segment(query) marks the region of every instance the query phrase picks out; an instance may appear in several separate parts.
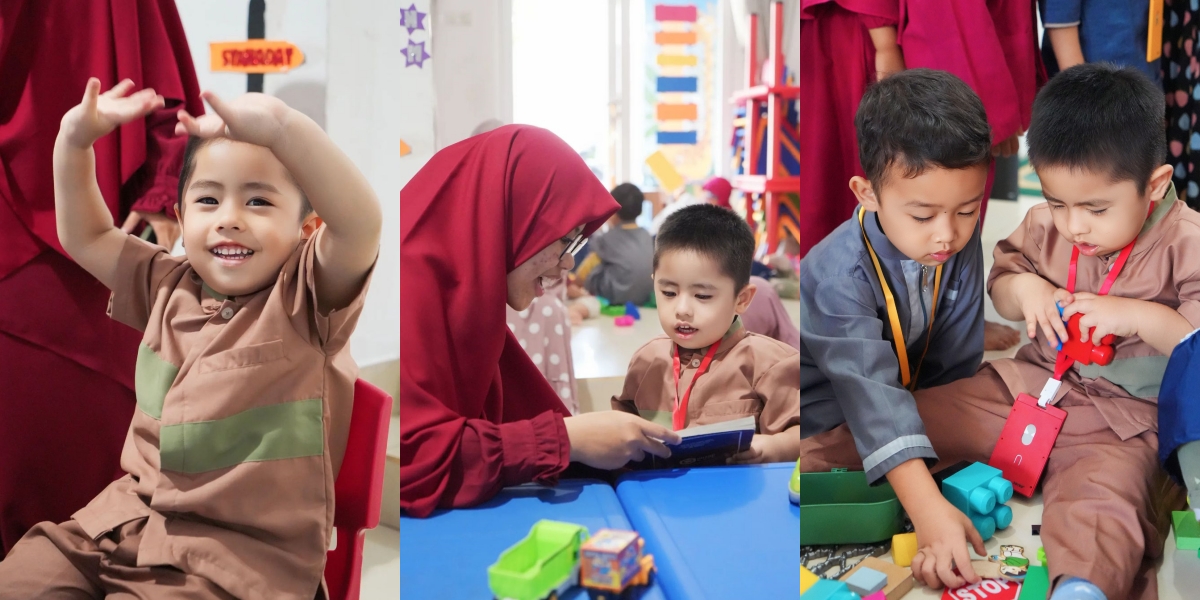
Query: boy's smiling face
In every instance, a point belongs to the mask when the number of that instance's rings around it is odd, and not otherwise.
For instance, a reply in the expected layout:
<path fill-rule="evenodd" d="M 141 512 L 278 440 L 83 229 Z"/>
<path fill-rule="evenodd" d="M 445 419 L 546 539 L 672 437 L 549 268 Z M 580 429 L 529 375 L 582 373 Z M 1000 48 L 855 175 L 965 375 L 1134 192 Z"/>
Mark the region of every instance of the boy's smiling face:
<path fill-rule="evenodd" d="M 916 177 L 908 178 L 895 166 L 889 166 L 878 196 L 864 177 L 853 177 L 849 185 L 861 204 L 868 211 L 876 212 L 882 228 L 894 246 L 909 258 L 925 266 L 936 266 L 944 263 L 964 248 L 971 238 L 977 225 L 987 174 L 987 166 L 979 165 L 961 169 L 947 169 L 933 165 Z"/>
<path fill-rule="evenodd" d="M 1036 169 L 1056 228 L 1060 235 L 1078 248 L 1081 254 L 1089 256 L 1105 256 L 1119 251 L 1138 236 L 1148 216 L 1150 202 L 1163 200 L 1171 180 L 1172 170 L 1169 165 L 1161 166 L 1153 172 L 1145 191 L 1139 192 L 1136 182 L 1128 179 L 1115 181 L 1106 173 L 1084 168 L 1050 165 Z"/>
<path fill-rule="evenodd" d="M 756 291 L 754 284 L 749 284 L 736 293 L 734 279 L 722 271 L 718 262 L 703 254 L 690 250 L 674 250 L 661 253 L 654 275 L 657 311 L 663 331 L 679 346 L 689 349 L 697 349 L 709 346 L 723 337 L 732 323 L 735 315 L 741 314 L 749 305 Z"/>
<path fill-rule="evenodd" d="M 266 288 L 275 281 L 284 263 L 302 240 L 312 234 L 319 223 L 314 213 L 301 218 L 302 194 L 283 166 L 268 148 L 227 140 L 216 140 L 205 145 L 196 152 L 194 169 L 188 181 L 179 215 L 187 258 L 205 283 L 218 293 L 230 296 L 244 295 Z"/>

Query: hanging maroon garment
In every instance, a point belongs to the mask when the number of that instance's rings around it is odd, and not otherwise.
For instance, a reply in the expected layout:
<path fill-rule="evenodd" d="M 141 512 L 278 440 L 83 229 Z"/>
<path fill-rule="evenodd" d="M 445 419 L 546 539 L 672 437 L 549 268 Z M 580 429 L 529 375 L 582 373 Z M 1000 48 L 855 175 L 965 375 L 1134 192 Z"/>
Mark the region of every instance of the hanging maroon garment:
<path fill-rule="evenodd" d="M 858 203 L 849 186 L 850 178 L 864 175 L 858 159 L 858 148 L 854 120 L 859 103 L 867 86 L 875 80 L 875 51 L 868 29 L 898 24 L 897 0 L 801 0 L 800 109 L 799 125 L 800 157 L 800 256 L 804 257 L 808 250 L 850 217 Z"/>
<path fill-rule="evenodd" d="M 994 145 L 1003 142 L 1014 134 L 1026 131 L 1030 123 L 1033 102 L 1037 92 L 1047 79 L 1038 49 L 1034 0 L 988 0 L 984 2 L 961 2 L 957 0 L 901 0 L 898 36 L 907 68 L 927 68 L 947 71 L 960 78 L 974 90 L 983 103 L 992 132 Z M 993 182 L 994 168 L 989 170 L 980 218 L 982 224 Z"/>
<path fill-rule="evenodd" d="M 571 415 L 506 325 L 507 273 L 582 224 L 588 236 L 620 207 L 575 151 L 549 131 L 530 126 L 510 125 L 464 140 L 437 153 L 401 191 L 401 322 L 400 455 L 401 509 L 411 516 L 425 517 L 438 507 L 461 507 L 485 501 L 504 486 L 534 481 L 552 484 L 568 465 L 569 447 L 563 418 Z"/>
<path fill-rule="evenodd" d="M 173 136 L 177 110 L 202 111 L 196 75 L 174 0 L 4 0 L 0 5 L 0 203 L 0 547 L 5 553 L 31 525 L 44 520 L 62 522 L 110 483 L 119 470 L 119 454 L 134 406 L 133 377 L 139 333 L 106 317 L 109 291 L 66 256 L 56 236 L 51 155 L 62 115 L 81 101 L 88 77 L 96 76 L 106 90 L 127 77 L 139 88 L 149 86 L 165 97 L 167 106 L 145 119 L 125 126 L 95 144 L 98 185 L 117 225 L 133 210 L 172 213 L 185 139 Z"/>

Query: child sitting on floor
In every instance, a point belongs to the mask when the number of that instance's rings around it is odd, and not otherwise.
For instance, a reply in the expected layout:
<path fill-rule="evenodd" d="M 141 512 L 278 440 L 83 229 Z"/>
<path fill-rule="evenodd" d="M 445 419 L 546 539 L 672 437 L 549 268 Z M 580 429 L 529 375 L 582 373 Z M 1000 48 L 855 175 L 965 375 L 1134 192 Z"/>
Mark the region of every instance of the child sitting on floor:
<path fill-rule="evenodd" d="M 177 133 L 191 135 L 183 161 L 177 209 L 187 257 L 176 257 L 115 227 L 97 187 L 92 144 L 118 127 L 163 106 L 163 98 L 148 89 L 126 96 L 135 84 L 127 80 L 102 95 L 98 79 L 89 80 L 82 102 L 64 116 L 54 152 L 55 204 L 60 241 L 71 257 L 112 291 L 110 317 L 145 333 L 136 362 L 136 407 L 120 462 L 126 474 L 62 524 L 42 523 L 30 530 L 0 565 L 0 599 L 13 600 L 68 594 L 72 597 L 217 598 L 310 600 L 323 597 L 322 575 L 333 527 L 334 483 L 346 445 L 357 369 L 347 343 L 360 313 L 380 239 L 380 207 L 367 180 L 312 120 L 268 95 L 248 94 L 228 103 L 207 92 L 204 96 L 216 114 L 195 118 L 180 110 Z"/>
<path fill-rule="evenodd" d="M 638 414 L 651 421 L 679 429 L 751 416 L 757 419 L 758 428 L 750 449 L 732 458 L 744 463 L 796 461 L 799 453 L 799 356 L 795 349 L 782 342 L 746 331 L 739 317 L 751 303 L 757 289 L 749 282 L 755 242 L 746 222 L 731 211 L 707 203 L 681 209 L 665 221 L 657 237 L 653 264 L 658 318 L 667 337 L 653 339 L 639 349 L 632 358 L 622 393 L 611 400 L 614 409 Z"/>
<path fill-rule="evenodd" d="M 1014 358 L 989 362 L 973 376 L 916 393 L 916 403 L 933 447 L 945 465 L 966 460 L 988 462 L 1018 394 L 1045 391 L 1048 402 L 1067 412 L 1043 473 L 1041 540 L 1045 547 L 1054 600 L 1158 598 L 1155 559 L 1161 557 L 1172 510 L 1182 506 L 1183 494 L 1158 466 L 1156 406 L 1169 352 L 1200 323 L 1200 216 L 1177 199 L 1166 160 L 1162 91 L 1139 71 L 1102 64 L 1084 64 L 1058 73 L 1037 96 L 1028 136 L 1030 160 L 1040 179 L 1046 203 L 1031 208 L 1017 230 L 997 245 L 988 287 L 998 314 L 1013 321 L 1024 320 L 1035 343 L 1023 346 Z M 1105 335 L 1116 335 L 1115 356 L 1109 365 L 1069 363 L 1059 387 L 1045 387 L 1055 372 L 1058 342 L 1069 335 L 1062 321 L 1078 314 L 1082 337 L 1098 344 Z M 824 446 L 804 455 L 805 465 L 839 464 L 849 458 L 844 450 L 850 433 L 842 428 L 823 440 Z"/>
<path fill-rule="evenodd" d="M 630 301 L 640 306 L 648 302 L 653 291 L 653 283 L 651 277 L 651 263 L 653 255 L 653 242 L 648 232 L 635 223 L 642 211 L 644 196 L 640 189 L 629 183 L 624 183 L 613 189 L 611 193 L 621 207 L 607 231 L 593 235 L 589 242 L 591 253 L 577 272 L 578 276 L 584 279 L 584 286 L 589 293 L 607 299 L 612 305 L 623 305 Z M 596 264 L 591 266 L 588 261 Z"/>
<path fill-rule="evenodd" d="M 854 215 L 811 249 L 800 265 L 801 329 L 802 470 L 823 472 L 835 467 L 863 468 L 870 483 L 890 482 L 913 523 L 922 549 L 913 576 L 934 588 L 979 581 L 970 564 L 967 541 L 983 556 L 983 543 L 969 519 L 942 496 L 929 471 L 937 459 L 911 391 L 943 384 L 973 375 L 983 358 L 983 260 L 978 221 L 991 154 L 991 134 L 981 100 L 965 83 L 947 72 L 917 69 L 900 72 L 868 88 L 856 114 L 860 158 L 867 177 L 853 177 L 849 182 L 861 205 Z M 841 432 L 838 459 L 822 459 L 829 430 Z M 958 565 L 962 578 L 952 572 L 952 562 Z"/>

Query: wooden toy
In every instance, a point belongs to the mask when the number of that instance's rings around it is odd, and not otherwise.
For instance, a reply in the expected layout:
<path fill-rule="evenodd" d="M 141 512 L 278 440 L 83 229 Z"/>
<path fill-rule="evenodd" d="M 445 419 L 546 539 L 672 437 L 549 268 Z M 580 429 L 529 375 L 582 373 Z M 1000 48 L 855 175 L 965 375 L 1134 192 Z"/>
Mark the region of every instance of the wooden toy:
<path fill-rule="evenodd" d="M 910 569 L 898 566 L 890 562 L 874 557 L 867 557 L 841 577 L 842 581 L 847 579 L 863 568 L 867 568 L 884 573 L 887 577 L 887 583 L 882 591 L 887 600 L 899 600 L 911 591 L 915 582 Z"/>
<path fill-rule="evenodd" d="M 861 596 L 866 596 L 883 590 L 887 582 L 887 576 L 883 573 L 867 567 L 858 570 L 853 574 L 848 576 L 845 580 L 846 583 L 852 591 Z"/>
<path fill-rule="evenodd" d="M 893 536 L 892 547 L 892 558 L 896 565 L 903 567 L 910 567 L 913 559 L 917 551 L 917 541 L 915 533 L 906 533 Z"/>

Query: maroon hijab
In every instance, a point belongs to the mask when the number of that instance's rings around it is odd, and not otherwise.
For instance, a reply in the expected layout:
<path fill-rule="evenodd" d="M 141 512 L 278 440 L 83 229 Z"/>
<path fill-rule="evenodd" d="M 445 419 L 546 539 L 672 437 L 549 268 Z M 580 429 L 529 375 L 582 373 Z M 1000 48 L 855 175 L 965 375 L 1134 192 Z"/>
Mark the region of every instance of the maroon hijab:
<path fill-rule="evenodd" d="M 588 236 L 620 207 L 574 151 L 551 132 L 531 126 L 509 125 L 463 141 L 439 151 L 401 191 L 401 288 L 404 292 L 401 313 L 401 507 L 418 517 L 429 513 L 438 503 L 454 474 L 467 419 L 478 419 L 497 424 L 530 419 L 549 410 L 569 417 L 563 403 L 506 327 L 507 273 L 581 224 Z M 482 481 L 456 481 L 454 485 L 490 485 Z M 476 469 L 465 476 L 484 477 Z"/>

